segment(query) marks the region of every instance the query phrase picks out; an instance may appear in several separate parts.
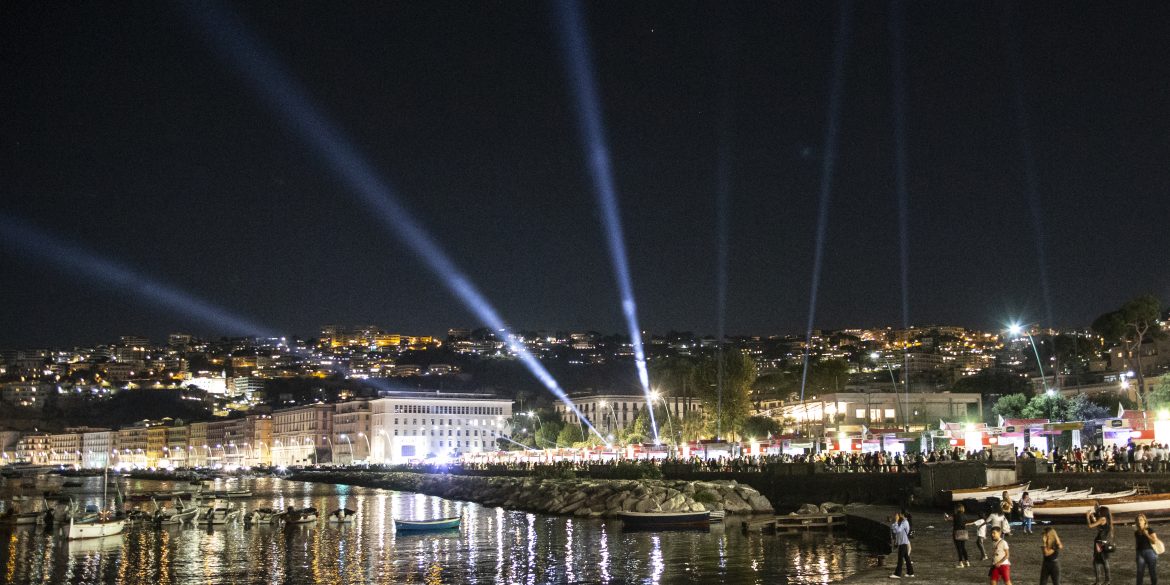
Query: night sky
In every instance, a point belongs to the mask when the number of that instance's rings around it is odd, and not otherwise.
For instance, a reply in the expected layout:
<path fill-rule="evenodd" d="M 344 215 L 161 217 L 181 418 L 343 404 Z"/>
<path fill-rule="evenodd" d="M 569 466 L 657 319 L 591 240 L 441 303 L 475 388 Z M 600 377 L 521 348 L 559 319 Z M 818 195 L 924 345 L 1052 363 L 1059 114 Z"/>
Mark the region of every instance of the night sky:
<path fill-rule="evenodd" d="M 202 22 L 180 4 L 3 2 L 0 10 L 0 213 L 287 334 L 313 335 L 322 323 L 375 324 L 408 334 L 480 325 L 328 166 L 209 43 Z M 1170 209 L 1170 3 L 1026 3 L 1005 12 L 999 3 L 914 3 L 906 7 L 907 147 L 910 211 L 910 321 L 992 328 L 1010 319 L 1046 320 L 1015 103 L 1019 76 L 1035 158 L 1054 326 L 1083 325 L 1140 292 L 1170 298 L 1167 227 Z M 515 328 L 626 331 L 559 47 L 552 5 L 514 2 L 273 3 L 226 6 L 273 53 Z M 830 3 L 702 3 L 599 2 L 585 6 L 642 329 L 714 332 L 716 321 L 716 173 L 720 140 L 726 141 L 730 172 L 728 334 L 802 333 L 806 323 L 835 31 L 841 5 Z M 818 328 L 901 325 L 899 230 L 894 187 L 891 57 L 888 5 L 854 4 L 818 314 Z M 180 331 L 216 336 L 231 333 L 57 265 L 10 238 L 0 238 L 0 346 L 64 345 Z"/>

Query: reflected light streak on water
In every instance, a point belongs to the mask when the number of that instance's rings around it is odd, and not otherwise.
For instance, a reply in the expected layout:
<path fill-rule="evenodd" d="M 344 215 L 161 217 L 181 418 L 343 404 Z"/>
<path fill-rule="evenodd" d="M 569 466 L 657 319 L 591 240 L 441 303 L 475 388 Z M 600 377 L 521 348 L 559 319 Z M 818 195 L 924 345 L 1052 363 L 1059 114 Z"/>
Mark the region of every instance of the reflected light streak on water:
<path fill-rule="evenodd" d="M 28 528 L 0 528 L 0 576 L 5 584 L 126 585 L 215 585 L 240 584 L 306 585 L 310 583 L 362 584 L 375 583 L 660 583 L 821 583 L 839 580 L 865 564 L 865 549 L 851 542 L 820 536 L 797 538 L 762 537 L 716 527 L 706 532 L 674 532 L 666 534 L 621 531 L 620 522 L 595 519 L 553 517 L 496 509 L 404 493 L 259 479 L 245 484 L 256 496 L 232 502 L 248 510 L 282 501 L 304 503 L 321 511 L 322 520 L 314 526 L 242 526 L 159 529 L 134 525 L 121 537 L 67 543 L 59 537 Z M 462 512 L 466 523 L 459 531 L 423 534 L 395 533 L 392 519 L 455 515 Z M 353 526 L 329 525 L 324 518 L 343 501 L 359 513 Z M 164 489 L 162 482 L 134 482 L 132 490 Z M 82 505 L 100 498 L 100 489 L 79 496 Z"/>
<path fill-rule="evenodd" d="M 651 582 L 656 584 L 660 582 L 665 566 L 662 554 L 660 536 L 654 535 L 651 540 L 652 545 L 650 557 L 651 576 L 650 578 Z"/>

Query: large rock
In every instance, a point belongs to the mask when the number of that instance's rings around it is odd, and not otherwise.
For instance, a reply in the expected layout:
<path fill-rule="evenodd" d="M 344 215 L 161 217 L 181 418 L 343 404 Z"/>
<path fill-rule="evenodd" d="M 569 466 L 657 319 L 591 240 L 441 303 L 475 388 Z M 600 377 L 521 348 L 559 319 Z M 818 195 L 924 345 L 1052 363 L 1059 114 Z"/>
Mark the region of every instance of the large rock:
<path fill-rule="evenodd" d="M 818 505 L 812 504 L 804 504 L 799 507 L 795 514 L 803 515 L 812 514 L 817 514 L 822 513 Z"/>
<path fill-rule="evenodd" d="M 753 513 L 774 513 L 775 510 L 767 498 L 760 494 L 757 493 L 750 496 L 748 500 L 749 505 L 752 507 Z"/>

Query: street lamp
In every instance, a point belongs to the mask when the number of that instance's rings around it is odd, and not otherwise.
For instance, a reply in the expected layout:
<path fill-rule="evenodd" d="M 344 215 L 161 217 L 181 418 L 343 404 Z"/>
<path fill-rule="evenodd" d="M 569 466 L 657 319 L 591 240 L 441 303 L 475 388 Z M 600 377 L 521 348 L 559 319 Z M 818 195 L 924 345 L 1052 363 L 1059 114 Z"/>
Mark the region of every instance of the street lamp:
<path fill-rule="evenodd" d="M 364 439 L 366 443 L 367 447 L 366 460 L 368 465 L 369 460 L 372 455 L 372 448 L 368 436 L 363 432 L 359 432 L 358 435 Z"/>
<path fill-rule="evenodd" d="M 667 423 L 669 431 L 669 436 L 675 435 L 676 428 L 674 428 L 670 411 L 669 405 L 665 397 L 659 391 L 652 391 L 650 394 L 652 404 L 654 400 L 660 400 L 662 403 L 667 416 Z M 680 441 L 676 438 L 676 444 Z"/>
<path fill-rule="evenodd" d="M 348 435 L 343 433 L 339 436 L 347 442 L 349 447 L 350 463 L 352 466 L 354 457 L 353 456 L 353 447 L 352 442 L 348 437 Z"/>
<path fill-rule="evenodd" d="M 1049 393 L 1049 389 L 1038 349 L 1033 338 L 1030 333 L 1030 330 L 1026 330 L 1020 323 L 1011 323 L 1008 329 L 1009 333 L 1018 337 L 1022 332 L 1026 335 L 1034 351 L 1042 383 L 1046 393 Z"/>
<path fill-rule="evenodd" d="M 890 375 L 892 385 L 896 399 L 897 389 L 896 379 L 889 360 L 882 360 L 881 353 L 876 351 L 871 353 L 871 358 L 876 362 L 880 359 L 884 364 Z M 909 391 L 907 383 L 905 390 L 906 397 L 903 406 L 903 413 L 904 431 L 909 432 Z"/>
<path fill-rule="evenodd" d="M 327 435 L 322 436 L 327 442 L 329 446 L 330 454 L 330 460 L 331 464 L 335 464 L 334 457 L 334 447 L 332 443 L 331 438 Z M 314 452 L 315 450 L 315 443 L 314 445 Z"/>

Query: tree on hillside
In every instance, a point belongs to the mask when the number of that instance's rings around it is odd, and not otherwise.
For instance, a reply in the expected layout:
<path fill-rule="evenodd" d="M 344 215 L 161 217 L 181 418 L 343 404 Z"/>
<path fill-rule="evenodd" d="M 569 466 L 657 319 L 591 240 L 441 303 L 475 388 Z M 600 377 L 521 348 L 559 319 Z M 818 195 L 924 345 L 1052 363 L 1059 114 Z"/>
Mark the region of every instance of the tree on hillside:
<path fill-rule="evenodd" d="M 849 376 L 849 363 L 839 359 L 822 359 L 810 364 L 808 376 L 805 385 L 805 397 L 809 398 L 813 396 L 836 392 L 848 382 Z M 799 392 L 799 373 L 798 375 L 796 391 Z"/>
<path fill-rule="evenodd" d="M 785 400 L 791 394 L 799 391 L 799 373 L 791 369 L 777 369 L 761 374 L 752 385 L 752 400 L 758 409 L 761 402 L 768 400 Z"/>
<path fill-rule="evenodd" d="M 1016 393 L 1003 396 L 998 399 L 992 409 L 993 414 L 1006 418 L 1024 418 L 1023 413 L 1029 402 L 1029 397 L 1022 393 Z"/>
<path fill-rule="evenodd" d="M 749 417 L 744 421 L 742 434 L 747 438 L 763 441 L 771 437 L 780 433 L 780 426 L 775 419 L 767 416 L 760 416 L 758 415 Z"/>
<path fill-rule="evenodd" d="M 1043 394 L 1029 398 L 1023 394 L 1013 394 L 1001 397 L 993 408 L 993 412 L 1005 418 L 1032 418 L 1047 419 L 1051 421 L 1085 421 L 1109 417 L 1108 409 L 1091 401 L 1083 394 L 1067 397 L 1061 395 L 1051 396 Z"/>
<path fill-rule="evenodd" d="M 1099 316 L 1092 324 L 1092 330 L 1107 340 L 1118 343 L 1121 347 L 1124 360 L 1128 368 L 1135 372 L 1139 399 L 1142 406 L 1148 409 L 1147 393 L 1144 381 L 1144 370 L 1139 351 L 1144 341 L 1151 338 L 1161 338 L 1164 334 L 1158 324 L 1161 313 L 1161 302 L 1155 295 L 1142 295 L 1125 303 L 1118 309 Z"/>
<path fill-rule="evenodd" d="M 580 446 L 580 444 L 587 442 L 587 437 L 582 425 L 574 424 L 565 424 L 561 429 L 555 441 L 563 447 L 569 447 Z"/>
<path fill-rule="evenodd" d="M 705 413 L 715 421 L 716 433 L 739 435 L 744 421 L 749 415 L 751 410 L 750 394 L 752 385 L 756 378 L 756 369 L 754 361 L 744 353 L 736 349 L 728 349 L 722 353 L 722 397 L 718 391 L 719 369 L 719 355 L 708 356 L 699 361 L 693 373 L 694 384 L 698 396 L 702 399 Z"/>
<path fill-rule="evenodd" d="M 1157 410 L 1170 409 L 1170 375 L 1162 378 L 1161 382 L 1152 389 L 1147 397 L 1147 399 L 1150 409 Z"/>
<path fill-rule="evenodd" d="M 665 395 L 685 398 L 696 396 L 694 385 L 694 372 L 696 365 L 694 360 L 686 356 L 672 356 L 651 361 L 649 367 L 651 385 Z"/>
<path fill-rule="evenodd" d="M 628 444 L 643 443 L 648 441 L 653 438 L 647 408 L 640 408 L 633 421 L 620 431 L 619 441 Z"/>

